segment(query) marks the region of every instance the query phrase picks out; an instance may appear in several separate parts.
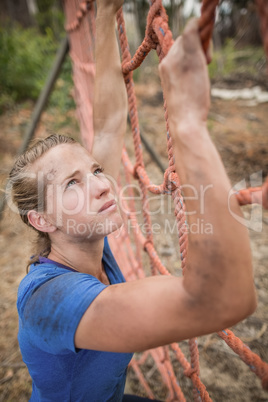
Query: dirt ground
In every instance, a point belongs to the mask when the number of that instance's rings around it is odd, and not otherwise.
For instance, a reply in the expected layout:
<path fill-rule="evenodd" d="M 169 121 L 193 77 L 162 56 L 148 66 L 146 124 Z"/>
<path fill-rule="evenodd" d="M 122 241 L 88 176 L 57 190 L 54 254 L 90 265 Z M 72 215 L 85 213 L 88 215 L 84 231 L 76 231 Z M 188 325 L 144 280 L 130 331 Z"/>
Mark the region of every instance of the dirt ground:
<path fill-rule="evenodd" d="M 7 206 L 1 223 L 0 242 L 1 246 L 0 293 L 0 401 L 28 401 L 31 391 L 31 383 L 27 370 L 22 362 L 17 340 L 17 327 L 16 294 L 19 282 L 25 274 L 26 261 L 31 254 L 30 240 L 31 232 L 25 228 L 16 215 Z M 227 101 L 213 99 L 208 125 L 213 140 L 222 157 L 228 173 L 233 184 L 256 177 L 259 170 L 265 178 L 268 172 L 268 146 L 267 142 L 268 114 L 268 104 L 253 105 L 246 101 Z M 268 401 L 268 393 L 263 390 L 259 378 L 214 334 L 199 339 L 201 377 L 214 401 Z M 268 363 L 268 271 L 267 267 L 268 251 L 268 211 L 263 211 L 257 206 L 248 206 L 243 208 L 245 219 L 251 220 L 253 229 L 248 229 L 250 234 L 256 286 L 259 301 L 257 310 L 253 315 L 233 328 L 234 332 L 255 352 Z M 155 149 L 163 164 L 167 165 L 165 138 L 165 128 L 158 80 L 137 85 L 140 121 L 142 132 Z M 32 104 L 19 107 L 0 116 L 0 157 L 3 182 L 22 139 L 31 112 Z M 78 130 L 73 111 L 61 117 L 54 109 L 44 113 L 37 135 L 45 137 L 47 129 L 66 134 L 77 135 Z M 163 263 L 174 272 L 179 272 L 177 239 L 172 235 L 164 236 L 160 234 L 156 239 L 156 246 Z M 166 393 L 161 384 L 157 374 L 148 362 L 150 374 L 148 379 L 155 392 L 155 397 L 164 400 Z M 148 154 L 144 152 L 145 164 L 150 176 L 154 182 L 160 183 L 162 175 Z M 173 362 L 179 381 L 188 401 L 192 401 L 191 382 L 183 377 L 177 362 Z M 130 371 L 128 385 L 130 392 L 144 394 L 132 371 Z M 180 343 L 187 356 L 187 341 Z M 166 216 L 156 218 L 162 223 Z M 130 148 L 130 137 L 127 141 Z"/>

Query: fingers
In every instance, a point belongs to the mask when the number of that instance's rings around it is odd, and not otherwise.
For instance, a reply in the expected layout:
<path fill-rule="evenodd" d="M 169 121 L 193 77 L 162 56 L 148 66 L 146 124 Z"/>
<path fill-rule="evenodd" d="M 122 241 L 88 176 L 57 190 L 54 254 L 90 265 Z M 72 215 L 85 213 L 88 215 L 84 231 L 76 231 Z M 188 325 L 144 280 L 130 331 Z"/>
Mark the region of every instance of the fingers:
<path fill-rule="evenodd" d="M 210 46 L 205 56 L 201 42 L 199 31 L 198 19 L 191 19 L 187 24 L 183 33 L 182 36 L 178 37 L 169 51 L 167 56 L 164 58 L 159 67 L 160 76 L 164 82 L 166 87 L 168 81 L 173 82 L 175 78 L 181 76 L 187 72 L 199 71 L 200 74 L 206 72 L 206 60 L 208 64 L 211 60 L 211 48 Z"/>
<path fill-rule="evenodd" d="M 205 56 L 206 56 L 207 64 L 210 64 L 212 60 L 213 47 L 213 43 L 211 39 L 210 42 L 210 43 Z"/>
<path fill-rule="evenodd" d="M 183 39 L 183 43 L 184 51 L 188 53 L 193 53 L 202 49 L 201 44 L 199 32 L 198 19 L 194 18 L 196 19 L 191 19 L 187 24 L 185 28 L 182 37 Z"/>
<path fill-rule="evenodd" d="M 164 65 L 169 62 L 174 58 L 177 57 L 177 62 L 184 59 L 185 55 L 198 52 L 196 51 L 201 51 L 201 45 L 198 28 L 198 19 L 191 19 L 187 24 L 182 35 L 178 37 L 175 41 L 173 45 L 170 49 L 167 56 L 164 59 L 160 65 L 162 64 Z"/>
<path fill-rule="evenodd" d="M 200 37 L 198 19 L 191 19 L 187 24 L 184 31 L 182 36 L 183 40 L 183 44 L 184 50 L 187 53 L 193 53 L 198 51 L 202 51 L 203 53 L 202 45 Z M 212 58 L 212 40 L 210 40 L 210 43 L 205 55 L 206 60 L 208 65 L 211 62 Z"/>

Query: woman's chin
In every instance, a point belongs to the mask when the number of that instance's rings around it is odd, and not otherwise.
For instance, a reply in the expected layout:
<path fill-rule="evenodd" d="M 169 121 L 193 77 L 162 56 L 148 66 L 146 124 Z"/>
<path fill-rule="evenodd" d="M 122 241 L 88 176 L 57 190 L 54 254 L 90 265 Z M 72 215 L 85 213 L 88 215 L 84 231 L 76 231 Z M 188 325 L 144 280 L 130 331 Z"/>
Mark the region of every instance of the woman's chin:
<path fill-rule="evenodd" d="M 101 233 L 104 237 L 106 236 L 117 231 L 120 231 L 123 225 L 123 220 L 120 214 L 118 213 L 117 213 L 112 216 L 111 216 L 102 223 L 103 224 L 97 227 L 99 228 L 96 228 L 100 230 L 96 230 L 96 234 L 100 234 L 101 231 L 103 233 Z M 102 230 L 101 228 L 102 226 Z"/>
<path fill-rule="evenodd" d="M 121 216 L 121 215 L 118 214 L 118 215 L 117 219 L 115 219 L 111 221 L 110 222 L 109 228 L 110 230 L 108 234 L 107 232 L 107 235 L 121 229 L 123 225 L 123 220 Z"/>

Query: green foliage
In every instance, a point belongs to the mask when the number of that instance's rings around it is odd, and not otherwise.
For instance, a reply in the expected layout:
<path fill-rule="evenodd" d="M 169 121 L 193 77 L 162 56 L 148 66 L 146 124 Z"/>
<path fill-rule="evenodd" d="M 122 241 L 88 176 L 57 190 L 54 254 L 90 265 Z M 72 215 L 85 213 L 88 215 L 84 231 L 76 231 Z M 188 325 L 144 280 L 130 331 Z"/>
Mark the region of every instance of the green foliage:
<path fill-rule="evenodd" d="M 47 27 L 51 27 L 55 36 L 59 38 L 63 30 L 64 22 L 64 16 L 62 12 L 60 10 L 56 9 L 56 10 L 51 9 L 44 13 L 40 13 L 40 12 L 36 15 L 36 19 L 40 30 L 43 33 L 47 32 L 46 31 Z"/>
<path fill-rule="evenodd" d="M 4 92 L 0 93 L 0 114 L 4 111 L 10 109 L 11 109 L 15 106 L 15 102 L 13 97 L 12 94 L 8 94 Z"/>
<path fill-rule="evenodd" d="M 235 41 L 230 39 L 226 41 L 225 46 L 219 51 L 214 52 L 213 56 L 213 60 L 209 66 L 209 74 L 211 79 L 223 77 L 227 77 L 234 73 L 238 74 L 257 75 L 259 66 L 260 65 L 264 64 L 265 58 L 264 51 L 262 47 L 252 47 L 248 46 L 241 49 L 236 49 L 235 45 Z"/>
<path fill-rule="evenodd" d="M 58 108 L 62 113 L 75 108 L 75 103 L 71 93 L 73 88 L 72 73 L 72 68 L 69 56 L 65 61 L 62 67 L 61 73 L 56 83 L 56 85 L 51 95 L 49 103 L 49 107 L 54 108 Z"/>
<path fill-rule="evenodd" d="M 233 55 L 234 53 L 234 45 L 232 40 L 228 40 L 223 48 L 219 52 L 215 52 L 213 55 L 213 59 L 209 66 L 209 72 L 210 78 L 216 78 L 218 75 L 223 76 L 229 75 L 234 69 L 235 68 Z"/>
<path fill-rule="evenodd" d="M 0 93 L 10 97 L 15 101 L 23 100 L 28 98 L 32 99 L 36 99 L 42 88 L 48 71 L 57 47 L 50 30 L 48 29 L 45 35 L 40 35 L 34 28 L 24 29 L 17 26 L 4 29 L 0 28 L 0 46 L 1 50 L 0 55 Z"/>
<path fill-rule="evenodd" d="M 44 85 L 50 69 L 52 65 L 59 45 L 57 42 L 51 29 L 47 27 L 44 35 L 34 28 L 24 29 L 18 26 L 14 26 L 4 29 L 0 27 L 0 46 L 1 50 L 0 55 L 0 113 L 12 107 L 14 103 L 29 99 L 33 100 L 37 99 Z M 66 60 L 63 66 L 62 71 L 50 100 L 50 106 L 58 106 L 63 112 L 75 106 L 70 94 L 72 86 L 71 65 L 70 60 Z"/>
<path fill-rule="evenodd" d="M 50 0 L 37 0 L 38 12 L 35 17 L 41 33 L 45 34 L 47 27 L 51 28 L 55 36 L 55 37 L 59 39 L 61 35 L 64 30 L 64 14 L 60 5 L 60 1 Z"/>

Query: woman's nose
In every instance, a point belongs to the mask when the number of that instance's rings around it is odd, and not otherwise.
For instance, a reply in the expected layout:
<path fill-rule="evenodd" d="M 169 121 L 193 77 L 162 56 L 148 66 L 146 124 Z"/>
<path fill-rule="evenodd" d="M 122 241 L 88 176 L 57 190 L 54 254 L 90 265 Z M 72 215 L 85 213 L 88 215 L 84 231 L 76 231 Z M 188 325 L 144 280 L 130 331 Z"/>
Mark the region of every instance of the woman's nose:
<path fill-rule="evenodd" d="M 90 185 L 91 191 L 96 198 L 100 198 L 104 195 L 108 195 L 111 190 L 111 186 L 109 180 L 103 175 L 101 178 L 98 174 L 98 176 L 93 176 L 90 181 L 91 181 Z"/>

